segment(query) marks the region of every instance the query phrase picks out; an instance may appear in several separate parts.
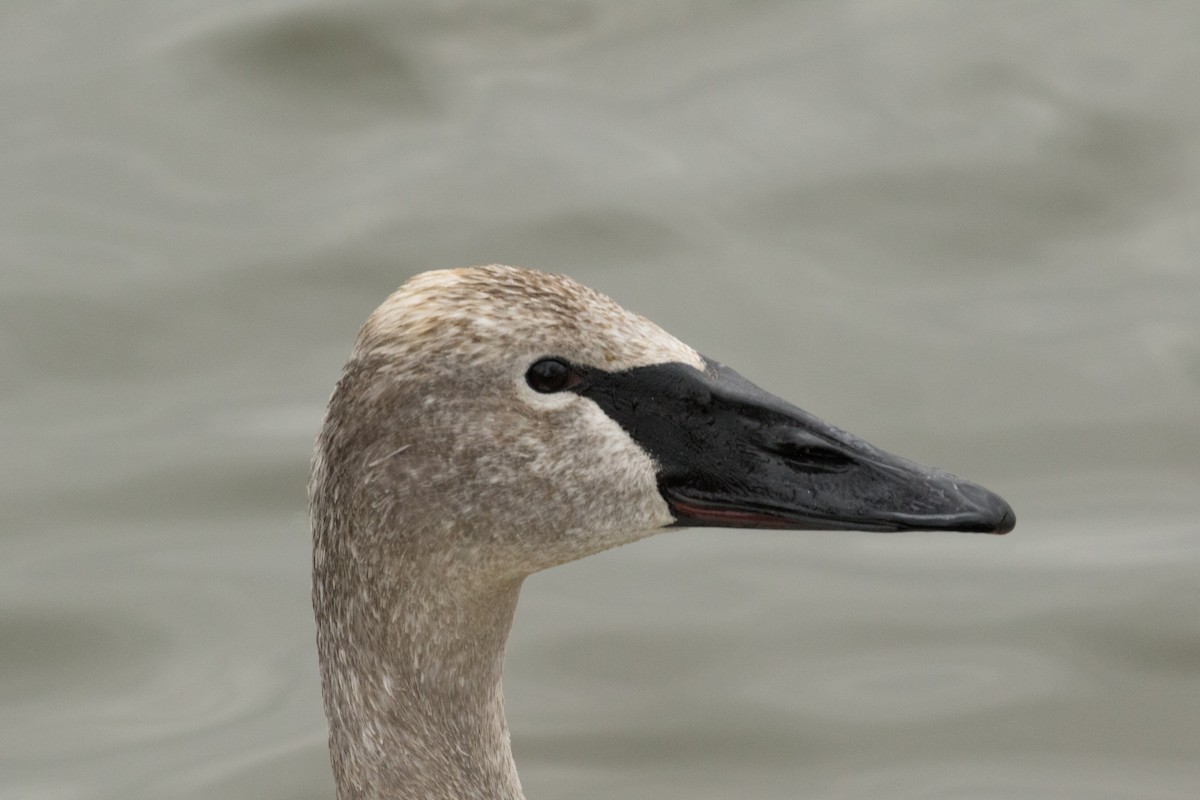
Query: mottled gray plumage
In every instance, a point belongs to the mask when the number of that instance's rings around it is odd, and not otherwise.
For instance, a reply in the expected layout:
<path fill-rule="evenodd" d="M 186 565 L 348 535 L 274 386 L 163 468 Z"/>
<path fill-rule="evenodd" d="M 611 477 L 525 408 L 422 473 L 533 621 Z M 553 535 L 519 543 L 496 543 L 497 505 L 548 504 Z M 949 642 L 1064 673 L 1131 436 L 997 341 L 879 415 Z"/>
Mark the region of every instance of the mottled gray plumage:
<path fill-rule="evenodd" d="M 654 464 L 644 451 L 592 402 L 572 394 L 540 395 L 523 379 L 531 361 L 550 355 L 612 370 L 673 360 L 703 367 L 697 352 L 606 297 L 565 277 L 500 266 L 425 273 L 410 280 L 368 319 L 332 397 L 314 457 L 310 494 L 314 544 L 314 602 L 323 688 L 339 800 L 521 798 L 521 790 L 511 755 L 500 685 L 503 651 L 523 578 L 536 571 L 643 537 L 674 521 L 655 484 Z"/>

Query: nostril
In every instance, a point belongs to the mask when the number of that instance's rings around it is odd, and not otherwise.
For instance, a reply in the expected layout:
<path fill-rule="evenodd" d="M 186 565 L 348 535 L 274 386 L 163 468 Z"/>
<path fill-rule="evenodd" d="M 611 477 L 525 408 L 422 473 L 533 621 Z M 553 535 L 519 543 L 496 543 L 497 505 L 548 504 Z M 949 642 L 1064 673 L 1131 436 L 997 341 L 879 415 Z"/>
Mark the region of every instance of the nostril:
<path fill-rule="evenodd" d="M 796 452 L 794 457 L 814 465 L 830 468 L 840 468 L 849 467 L 853 462 L 852 458 L 830 447 L 824 446 L 800 447 Z"/>
<path fill-rule="evenodd" d="M 764 447 L 768 451 L 782 457 L 791 467 L 805 471 L 838 471 L 846 469 L 855 463 L 853 457 L 835 445 L 805 431 L 787 428 L 774 432 Z"/>

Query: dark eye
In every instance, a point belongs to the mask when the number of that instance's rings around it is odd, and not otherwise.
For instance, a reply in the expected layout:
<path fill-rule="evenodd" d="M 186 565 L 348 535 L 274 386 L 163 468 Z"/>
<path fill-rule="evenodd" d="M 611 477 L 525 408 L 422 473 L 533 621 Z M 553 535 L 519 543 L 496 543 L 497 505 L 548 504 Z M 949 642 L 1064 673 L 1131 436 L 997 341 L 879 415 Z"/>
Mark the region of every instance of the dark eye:
<path fill-rule="evenodd" d="M 577 374 L 567 362 L 557 358 L 545 358 L 534 363 L 526 373 L 526 381 L 531 388 L 540 393 L 552 393 L 562 391 L 575 385 L 579 379 Z"/>

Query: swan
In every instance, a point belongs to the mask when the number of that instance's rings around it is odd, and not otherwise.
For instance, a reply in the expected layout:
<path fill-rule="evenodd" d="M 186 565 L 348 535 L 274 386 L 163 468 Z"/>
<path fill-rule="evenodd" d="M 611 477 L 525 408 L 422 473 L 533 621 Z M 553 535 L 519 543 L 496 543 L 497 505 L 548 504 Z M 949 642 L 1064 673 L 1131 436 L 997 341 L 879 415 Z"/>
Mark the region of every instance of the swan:
<path fill-rule="evenodd" d="M 321 679 L 338 800 L 517 800 L 524 797 L 511 752 L 501 687 L 502 656 L 524 577 L 671 528 L 698 526 L 789 529 L 942 530 L 1005 533 L 1015 525 L 1013 510 L 1000 497 L 974 484 L 883 452 L 768 393 L 596 291 L 566 277 L 521 268 L 493 265 L 422 273 L 406 282 L 367 318 L 329 402 L 313 459 L 309 491 L 313 541 L 313 595 Z"/>

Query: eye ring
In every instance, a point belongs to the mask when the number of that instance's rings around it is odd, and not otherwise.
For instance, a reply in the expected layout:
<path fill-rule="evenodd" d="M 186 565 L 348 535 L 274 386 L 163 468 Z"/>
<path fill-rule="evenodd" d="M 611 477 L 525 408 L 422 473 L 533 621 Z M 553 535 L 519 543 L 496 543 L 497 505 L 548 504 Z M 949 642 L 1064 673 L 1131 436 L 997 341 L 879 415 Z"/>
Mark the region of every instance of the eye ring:
<path fill-rule="evenodd" d="M 569 389 L 579 383 L 579 375 L 569 363 L 559 358 L 550 357 L 541 359 L 533 363 L 526 372 L 525 379 L 530 388 L 539 393 L 544 394 L 556 393 Z"/>

